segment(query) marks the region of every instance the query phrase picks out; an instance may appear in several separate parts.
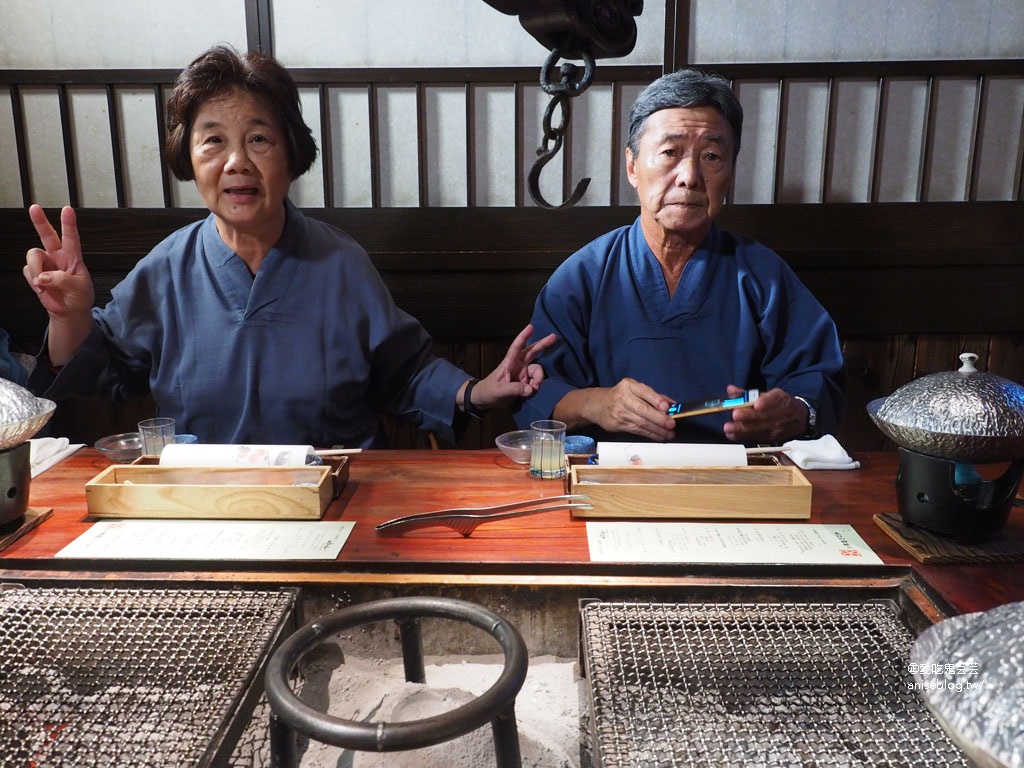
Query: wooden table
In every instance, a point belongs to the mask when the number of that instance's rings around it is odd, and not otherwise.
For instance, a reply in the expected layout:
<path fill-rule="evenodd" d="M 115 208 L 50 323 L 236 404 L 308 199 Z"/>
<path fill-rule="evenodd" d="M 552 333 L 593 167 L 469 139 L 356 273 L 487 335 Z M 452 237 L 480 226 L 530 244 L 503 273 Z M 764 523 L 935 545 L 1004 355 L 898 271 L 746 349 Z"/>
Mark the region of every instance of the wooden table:
<path fill-rule="evenodd" d="M 897 462 L 895 452 L 857 455 L 863 466 L 857 471 L 807 471 L 813 486 L 812 523 L 851 524 L 883 561 L 883 566 L 712 566 L 591 563 L 584 524 L 564 510 L 481 525 L 468 539 L 447 528 L 420 529 L 396 538 L 377 535 L 374 525 L 397 516 L 453 506 L 474 506 L 562 494 L 561 481 L 540 481 L 496 451 L 370 451 L 351 457 L 349 479 L 341 496 L 330 505 L 324 519 L 357 522 L 339 557 L 330 563 L 287 562 L 78 561 L 53 558 L 55 554 L 93 524 L 87 513 L 84 484 L 109 465 L 96 450 L 84 449 L 31 481 L 30 503 L 33 508 L 53 508 L 53 516 L 0 552 L 0 576 L 6 579 L 48 578 L 173 580 L 180 579 L 237 583 L 322 585 L 402 583 L 577 584 L 710 584 L 714 583 L 835 584 L 851 580 L 883 581 L 913 576 L 923 589 L 932 591 L 947 612 L 969 612 L 1024 599 L 1024 563 L 973 565 L 920 565 L 872 521 L 875 513 L 896 511 L 894 484 Z M 1024 538 L 1024 510 L 1016 508 L 1005 531 L 1016 538 Z"/>

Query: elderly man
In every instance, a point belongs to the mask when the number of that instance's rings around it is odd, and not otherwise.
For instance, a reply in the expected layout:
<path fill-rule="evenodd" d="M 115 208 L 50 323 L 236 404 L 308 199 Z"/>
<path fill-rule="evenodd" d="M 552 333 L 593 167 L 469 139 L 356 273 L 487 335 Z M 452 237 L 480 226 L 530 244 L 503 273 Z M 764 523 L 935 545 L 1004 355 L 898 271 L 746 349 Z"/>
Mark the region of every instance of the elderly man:
<path fill-rule="evenodd" d="M 537 298 L 532 323 L 536 335 L 557 334 L 561 342 L 538 358 L 548 375 L 540 390 L 524 403 L 515 416 L 521 427 L 544 417 L 564 421 L 570 429 L 604 439 L 662 441 L 772 443 L 836 431 L 843 403 L 843 363 L 836 327 L 827 313 L 779 256 L 760 244 L 723 230 L 716 223 L 732 179 L 741 139 L 742 109 L 726 80 L 694 69 L 663 75 L 642 92 L 631 110 L 626 160 L 627 177 L 638 194 L 641 212 L 634 224 L 606 233 L 574 254 L 556 270 Z M 672 403 L 737 395 L 753 387 L 761 392 L 753 407 L 677 420 L 666 413 Z"/>

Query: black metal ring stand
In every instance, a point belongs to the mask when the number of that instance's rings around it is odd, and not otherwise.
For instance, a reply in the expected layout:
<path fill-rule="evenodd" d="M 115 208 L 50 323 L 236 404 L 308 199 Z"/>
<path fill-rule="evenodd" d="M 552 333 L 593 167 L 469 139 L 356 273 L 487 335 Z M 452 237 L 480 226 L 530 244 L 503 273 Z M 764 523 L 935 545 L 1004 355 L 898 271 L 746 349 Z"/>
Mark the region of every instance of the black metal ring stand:
<path fill-rule="evenodd" d="M 350 607 L 321 618 L 301 628 L 284 641 L 271 657 L 266 670 L 266 694 L 271 708 L 270 727 L 271 764 L 276 768 L 291 768 L 296 765 L 295 730 L 317 741 L 349 749 L 382 752 L 417 749 L 445 742 L 491 722 L 498 768 L 521 768 L 521 758 L 514 708 L 515 699 L 525 680 L 529 657 L 524 641 L 514 626 L 488 609 L 465 601 L 438 597 L 404 597 L 375 601 Z M 290 684 L 291 672 L 301 657 L 323 641 L 345 629 L 385 619 L 394 619 L 399 625 L 406 681 L 424 684 L 425 676 L 419 618 L 439 618 L 463 621 L 486 631 L 500 643 L 505 657 L 504 669 L 495 683 L 479 697 L 444 714 L 419 720 L 395 723 L 365 723 L 337 718 L 308 706 L 296 696 Z"/>

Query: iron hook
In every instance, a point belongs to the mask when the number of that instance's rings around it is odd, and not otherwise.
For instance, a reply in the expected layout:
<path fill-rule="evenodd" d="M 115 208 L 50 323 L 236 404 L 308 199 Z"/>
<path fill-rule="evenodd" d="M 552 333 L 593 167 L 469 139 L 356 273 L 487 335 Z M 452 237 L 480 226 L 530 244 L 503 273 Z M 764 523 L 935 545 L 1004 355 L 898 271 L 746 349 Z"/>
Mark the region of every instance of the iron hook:
<path fill-rule="evenodd" d="M 537 150 L 538 159 L 531 168 L 528 177 L 528 187 L 531 197 L 538 206 L 547 209 L 555 209 L 572 206 L 579 202 L 587 189 L 591 180 L 589 177 L 581 179 L 568 199 L 557 205 L 548 202 L 543 196 L 540 190 L 539 181 L 541 169 L 560 151 L 563 141 L 560 135 L 555 139 L 553 148 L 547 149 L 547 137 L 543 142 L 542 147 Z"/>
<path fill-rule="evenodd" d="M 585 53 L 586 69 L 582 78 L 576 80 L 577 67 L 569 62 L 560 66 L 561 80 L 560 85 L 551 85 L 548 73 L 560 57 L 560 51 L 556 48 L 551 53 L 541 73 L 541 88 L 552 96 L 543 118 L 543 134 L 541 147 L 537 149 L 538 158 L 533 165 L 528 175 L 528 187 L 531 197 L 538 206 L 547 209 L 570 207 L 578 203 L 589 186 L 590 178 L 581 179 L 569 198 L 557 205 L 548 202 L 541 194 L 539 180 L 542 169 L 561 150 L 571 117 L 571 98 L 580 94 L 589 86 L 593 76 L 594 58 Z M 561 106 L 561 120 L 557 128 L 551 126 L 552 117 L 556 106 Z"/>

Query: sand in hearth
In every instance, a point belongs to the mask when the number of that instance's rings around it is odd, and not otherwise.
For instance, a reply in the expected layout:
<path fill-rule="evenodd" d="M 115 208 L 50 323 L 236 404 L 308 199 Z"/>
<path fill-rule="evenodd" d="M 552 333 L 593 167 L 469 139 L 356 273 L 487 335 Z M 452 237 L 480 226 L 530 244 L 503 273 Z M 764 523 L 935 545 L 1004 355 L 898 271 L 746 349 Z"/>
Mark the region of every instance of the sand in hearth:
<path fill-rule="evenodd" d="M 425 659 L 426 685 L 405 682 L 402 659 L 344 658 L 321 657 L 305 663 L 302 699 L 312 706 L 339 718 L 369 722 L 406 722 L 442 714 L 462 705 L 485 692 L 501 674 L 503 660 L 501 656 L 473 656 L 466 659 L 450 657 Z M 516 698 L 515 709 L 523 768 L 580 768 L 580 685 L 576 660 L 548 656 L 530 659 L 526 681 Z M 300 768 L 487 768 L 496 764 L 492 731 L 488 725 L 454 740 L 419 750 L 381 753 L 354 751 L 301 739 Z"/>

